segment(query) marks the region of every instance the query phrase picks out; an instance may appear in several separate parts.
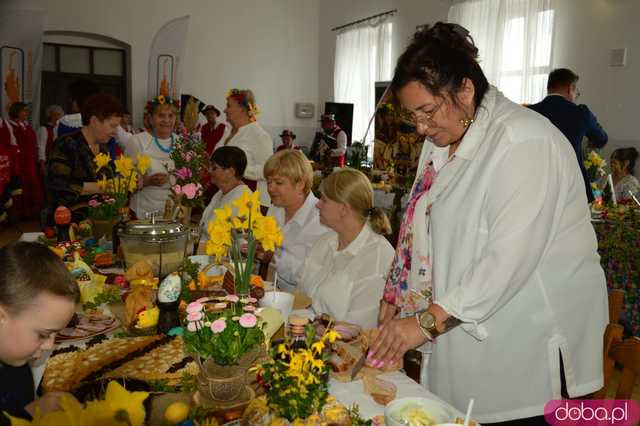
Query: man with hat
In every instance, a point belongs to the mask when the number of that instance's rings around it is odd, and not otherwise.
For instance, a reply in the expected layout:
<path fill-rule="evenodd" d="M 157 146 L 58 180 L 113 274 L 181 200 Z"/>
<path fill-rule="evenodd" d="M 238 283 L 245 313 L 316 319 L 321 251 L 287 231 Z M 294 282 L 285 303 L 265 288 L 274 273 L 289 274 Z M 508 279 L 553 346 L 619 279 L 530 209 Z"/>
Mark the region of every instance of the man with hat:
<path fill-rule="evenodd" d="M 281 132 L 280 136 L 283 143 L 275 151 L 279 151 L 287 149 L 293 149 L 298 150 L 301 148 L 296 144 L 294 142 L 296 136 L 291 130 L 286 129 Z"/>
<path fill-rule="evenodd" d="M 337 125 L 334 114 L 325 113 L 321 117 L 321 121 L 322 132 L 317 132 L 311 148 L 311 159 L 315 161 L 325 163 L 331 167 L 343 167 L 345 162 L 345 157 L 347 146 L 347 133 Z"/>
<path fill-rule="evenodd" d="M 220 112 L 214 105 L 207 105 L 202 111 L 203 115 L 205 115 L 207 122 L 201 127 L 201 139 L 204 144 L 209 157 L 211 156 L 218 142 L 222 139 L 226 129 L 225 123 L 217 123 L 217 118 L 220 114 Z"/>

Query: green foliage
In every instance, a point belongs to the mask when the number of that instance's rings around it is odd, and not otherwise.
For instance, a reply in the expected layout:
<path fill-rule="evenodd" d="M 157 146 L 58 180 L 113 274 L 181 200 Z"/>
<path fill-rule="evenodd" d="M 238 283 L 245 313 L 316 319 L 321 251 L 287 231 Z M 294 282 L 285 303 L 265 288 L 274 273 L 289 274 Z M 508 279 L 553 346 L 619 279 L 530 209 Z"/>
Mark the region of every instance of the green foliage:
<path fill-rule="evenodd" d="M 116 286 L 112 286 L 106 285 L 101 293 L 97 294 L 93 301 L 94 302 L 88 302 L 83 305 L 84 310 L 97 309 L 101 304 L 117 303 L 121 301 L 120 288 Z"/>

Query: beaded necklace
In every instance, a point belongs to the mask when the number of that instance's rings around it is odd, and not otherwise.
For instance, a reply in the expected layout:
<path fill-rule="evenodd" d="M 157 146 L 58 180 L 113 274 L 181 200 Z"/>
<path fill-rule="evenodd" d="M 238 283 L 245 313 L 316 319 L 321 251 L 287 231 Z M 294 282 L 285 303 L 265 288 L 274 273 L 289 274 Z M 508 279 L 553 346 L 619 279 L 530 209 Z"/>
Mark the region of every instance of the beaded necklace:
<path fill-rule="evenodd" d="M 171 137 L 171 141 L 170 145 L 167 149 L 161 144 L 160 143 L 154 131 L 152 134 L 153 135 L 153 139 L 156 145 L 159 149 L 165 153 L 169 153 L 168 154 L 172 152 L 174 148 L 175 142 L 174 137 L 172 132 Z"/>

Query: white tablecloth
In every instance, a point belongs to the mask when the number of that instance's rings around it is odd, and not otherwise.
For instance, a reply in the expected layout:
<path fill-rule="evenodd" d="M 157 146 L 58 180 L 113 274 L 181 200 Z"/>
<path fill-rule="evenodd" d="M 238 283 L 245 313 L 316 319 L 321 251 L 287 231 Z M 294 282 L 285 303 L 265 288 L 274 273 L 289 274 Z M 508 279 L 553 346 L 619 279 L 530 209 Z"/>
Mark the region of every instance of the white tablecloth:
<path fill-rule="evenodd" d="M 375 416 L 384 415 L 384 411 L 385 407 L 376 403 L 364 390 L 362 380 L 358 380 L 350 383 L 343 383 L 331 378 L 329 386 L 329 392 L 336 397 L 336 399 L 346 406 L 349 407 L 356 403 L 359 407 L 362 418 L 370 419 Z M 432 399 L 443 402 L 442 400 L 413 380 L 401 372 L 396 371 L 380 375 L 380 378 L 396 384 L 397 392 L 396 398 L 417 397 Z M 464 414 L 452 407 L 450 408 L 457 413 L 456 415 L 464 417 Z"/>

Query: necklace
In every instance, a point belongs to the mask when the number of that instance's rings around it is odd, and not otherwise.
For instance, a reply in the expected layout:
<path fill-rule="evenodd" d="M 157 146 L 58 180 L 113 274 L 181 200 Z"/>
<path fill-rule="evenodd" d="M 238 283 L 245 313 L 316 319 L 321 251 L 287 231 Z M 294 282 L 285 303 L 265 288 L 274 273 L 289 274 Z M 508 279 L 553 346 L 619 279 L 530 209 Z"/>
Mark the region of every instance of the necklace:
<path fill-rule="evenodd" d="M 175 143 L 173 133 L 171 135 L 171 141 L 170 145 L 167 149 L 161 144 L 160 143 L 154 131 L 152 134 L 155 143 L 158 148 L 165 153 L 170 153 L 173 151 Z"/>

